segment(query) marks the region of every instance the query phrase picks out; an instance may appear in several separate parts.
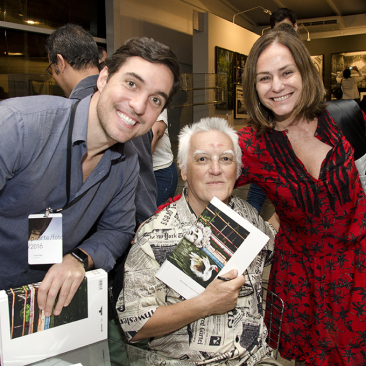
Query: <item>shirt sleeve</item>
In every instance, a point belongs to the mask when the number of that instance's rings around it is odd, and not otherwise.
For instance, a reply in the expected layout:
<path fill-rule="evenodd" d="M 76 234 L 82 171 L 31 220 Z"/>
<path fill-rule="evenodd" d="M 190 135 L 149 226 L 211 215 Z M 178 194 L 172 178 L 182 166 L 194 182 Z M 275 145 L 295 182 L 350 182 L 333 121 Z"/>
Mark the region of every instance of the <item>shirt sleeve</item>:
<path fill-rule="evenodd" d="M 167 109 L 164 109 L 160 115 L 158 116 L 157 121 L 163 121 L 166 125 L 168 128 L 168 120 Z"/>
<path fill-rule="evenodd" d="M 120 324 L 129 342 L 151 317 L 157 308 L 162 305 L 166 305 L 165 300 L 167 296 L 167 286 L 155 277 L 156 273 L 160 267 L 154 256 L 151 248 L 148 243 L 151 235 L 146 229 L 146 225 L 139 230 L 134 243 L 126 260 L 124 276 L 124 286 L 118 299 L 116 307 Z"/>
<path fill-rule="evenodd" d="M 117 260 L 126 250 L 133 238 L 136 223 L 135 218 L 135 189 L 137 184 L 138 172 L 138 165 L 136 155 L 128 158 L 127 162 L 123 175 L 124 178 L 122 183 L 115 195 L 102 214 L 96 224 L 96 231 L 79 246 L 83 249 L 92 257 L 95 268 L 102 268 L 109 272 L 113 268 Z"/>
<path fill-rule="evenodd" d="M 1 132 L 0 137 L 0 193 L 4 188 L 9 179 L 13 178 L 16 172 L 20 168 L 21 162 L 21 146 L 23 146 L 24 138 L 24 127 L 19 114 L 12 107 L 4 105 L 4 103 L 0 103 L 0 112 L 1 116 L 0 125 Z"/>

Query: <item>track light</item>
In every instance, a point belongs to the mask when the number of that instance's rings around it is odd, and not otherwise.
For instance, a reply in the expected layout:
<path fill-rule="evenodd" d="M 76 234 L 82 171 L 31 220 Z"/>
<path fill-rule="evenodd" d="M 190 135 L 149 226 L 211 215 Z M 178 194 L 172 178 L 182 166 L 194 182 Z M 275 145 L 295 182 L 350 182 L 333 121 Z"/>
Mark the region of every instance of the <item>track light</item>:
<path fill-rule="evenodd" d="M 235 19 L 236 15 L 242 14 L 243 13 L 248 12 L 255 9 L 260 8 L 262 9 L 264 13 L 271 15 L 272 15 L 272 12 L 270 10 L 266 9 L 261 6 L 258 6 L 247 10 L 245 10 L 241 12 L 234 14 L 233 19 L 233 23 L 235 23 Z"/>

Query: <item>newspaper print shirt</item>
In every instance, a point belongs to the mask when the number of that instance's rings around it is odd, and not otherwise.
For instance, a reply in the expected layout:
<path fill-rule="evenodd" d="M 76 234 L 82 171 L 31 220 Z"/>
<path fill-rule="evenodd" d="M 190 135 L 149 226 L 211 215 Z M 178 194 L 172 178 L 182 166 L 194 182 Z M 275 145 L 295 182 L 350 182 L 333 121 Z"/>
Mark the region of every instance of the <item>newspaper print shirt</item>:
<path fill-rule="evenodd" d="M 181 364 L 208 364 L 243 365 L 250 366 L 271 355 L 271 351 L 265 341 L 267 334 L 267 330 L 262 318 L 262 293 L 261 288 L 263 268 L 272 259 L 275 232 L 268 223 L 258 216 L 257 211 L 244 201 L 236 197 L 231 199 L 229 206 L 239 214 L 268 235 L 270 239 L 264 248 L 254 260 L 247 270 L 254 292 L 250 295 L 245 294 L 243 287 L 238 299 L 237 306 L 233 311 L 220 315 L 215 315 L 200 319 L 172 333 L 160 338 L 149 340 L 149 348 L 170 359 L 165 364 Z M 129 341 L 143 326 L 159 306 L 171 305 L 185 300 L 179 295 L 154 276 L 166 258 L 174 249 L 184 235 L 195 222 L 197 218 L 189 206 L 183 194 L 180 200 L 169 205 L 146 221 L 138 232 L 125 264 L 124 286 L 117 303 L 117 310 L 121 327 Z"/>

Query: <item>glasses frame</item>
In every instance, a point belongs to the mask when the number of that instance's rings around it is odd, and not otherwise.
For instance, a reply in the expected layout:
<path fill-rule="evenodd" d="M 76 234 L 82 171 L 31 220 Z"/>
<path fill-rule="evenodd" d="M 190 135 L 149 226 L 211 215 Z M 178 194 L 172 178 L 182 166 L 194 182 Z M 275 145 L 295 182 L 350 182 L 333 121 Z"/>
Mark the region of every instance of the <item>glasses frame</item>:
<path fill-rule="evenodd" d="M 46 73 L 51 76 L 52 76 L 52 71 L 51 66 L 53 63 L 52 61 L 46 69 Z"/>

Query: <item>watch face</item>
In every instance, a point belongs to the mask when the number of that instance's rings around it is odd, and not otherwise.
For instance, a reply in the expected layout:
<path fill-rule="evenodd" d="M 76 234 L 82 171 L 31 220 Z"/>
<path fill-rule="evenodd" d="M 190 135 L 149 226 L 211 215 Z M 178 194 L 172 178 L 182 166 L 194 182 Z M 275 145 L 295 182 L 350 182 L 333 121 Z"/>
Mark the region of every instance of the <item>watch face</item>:
<path fill-rule="evenodd" d="M 84 266 L 85 270 L 88 266 L 88 256 L 83 252 L 79 249 L 73 249 L 70 254 L 74 256 L 77 260 L 84 264 Z"/>

